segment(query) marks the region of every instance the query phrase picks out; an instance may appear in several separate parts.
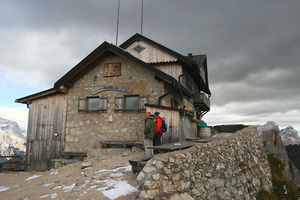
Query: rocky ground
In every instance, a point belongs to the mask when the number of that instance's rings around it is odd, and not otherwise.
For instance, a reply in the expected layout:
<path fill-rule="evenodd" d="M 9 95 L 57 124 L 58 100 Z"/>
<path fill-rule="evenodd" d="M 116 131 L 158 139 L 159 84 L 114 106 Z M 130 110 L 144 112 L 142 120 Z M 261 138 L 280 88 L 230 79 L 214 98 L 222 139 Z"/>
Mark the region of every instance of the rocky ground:
<path fill-rule="evenodd" d="M 104 153 L 102 153 L 100 157 L 86 159 L 85 161 L 72 164 L 48 171 L 44 172 L 14 172 L 0 173 L 0 200 L 22 200 L 45 199 L 57 199 L 61 200 L 74 199 L 88 200 L 97 199 L 124 200 L 135 199 L 138 190 L 137 189 L 136 176 L 132 172 L 128 160 L 134 157 L 141 156 L 144 152 L 119 149 L 109 149 Z"/>

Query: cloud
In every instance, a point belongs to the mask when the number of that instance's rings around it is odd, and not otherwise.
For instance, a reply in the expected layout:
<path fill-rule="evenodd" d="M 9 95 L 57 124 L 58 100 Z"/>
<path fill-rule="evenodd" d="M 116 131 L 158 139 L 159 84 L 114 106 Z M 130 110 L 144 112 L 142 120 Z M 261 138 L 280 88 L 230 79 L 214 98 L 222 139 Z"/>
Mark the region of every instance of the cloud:
<path fill-rule="evenodd" d="M 211 121 L 221 122 L 248 121 L 259 122 L 263 120 L 268 121 L 273 119 L 281 121 L 288 119 L 298 128 L 300 124 L 298 116 L 300 97 L 300 59 L 299 54 L 300 50 L 299 1 L 290 0 L 242 1 L 231 0 L 225 1 L 208 1 L 152 0 L 144 2 L 144 35 L 180 53 L 207 54 L 208 60 L 209 81 L 212 93 L 212 109 L 207 115 Z M 114 44 L 116 25 L 117 1 L 93 0 L 78 1 L 68 0 L 61 1 L 57 0 L 42 2 L 38 0 L 0 1 L 0 66 L 1 74 L 10 84 L 21 85 L 27 84 L 31 87 L 48 88 L 53 86 L 54 82 L 62 76 L 105 40 Z M 140 30 L 140 0 L 121 1 L 119 36 L 119 44 Z M 285 116 L 295 115 L 294 119 Z"/>
<path fill-rule="evenodd" d="M 10 107 L 0 106 L 0 117 L 6 119 L 14 121 L 16 121 L 22 129 L 26 130 L 27 129 L 28 113 L 28 108 L 25 107 L 27 106 L 21 106 L 14 108 Z"/>
<path fill-rule="evenodd" d="M 233 105 L 229 105 L 231 106 L 221 107 L 212 107 L 212 109 L 209 113 L 204 116 L 204 120 L 210 125 L 231 124 L 237 124 L 256 125 L 260 125 L 264 124 L 269 121 L 273 121 L 279 124 L 280 128 L 284 128 L 290 125 L 294 127 L 295 129 L 299 131 L 300 129 L 299 119 L 300 115 L 300 111 L 298 110 L 290 110 L 283 112 L 261 113 L 249 115 L 243 115 L 237 112 L 232 112 L 230 111 L 234 110 Z"/>

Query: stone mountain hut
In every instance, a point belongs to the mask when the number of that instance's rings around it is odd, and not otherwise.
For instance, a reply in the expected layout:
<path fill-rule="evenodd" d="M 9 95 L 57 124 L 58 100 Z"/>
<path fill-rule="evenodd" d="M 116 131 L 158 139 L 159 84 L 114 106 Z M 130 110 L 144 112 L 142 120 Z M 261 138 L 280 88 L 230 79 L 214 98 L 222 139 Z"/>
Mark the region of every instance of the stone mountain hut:
<path fill-rule="evenodd" d="M 100 141 L 143 141 L 144 112 L 161 112 L 160 116 L 165 118 L 169 130 L 163 135 L 163 143 L 180 141 L 189 136 L 195 134 L 195 122 L 211 109 L 209 99 L 210 94 L 207 71 L 207 55 L 192 55 L 184 56 L 140 34 L 136 34 L 119 46 L 104 42 L 56 82 L 53 88 L 18 99 L 15 102 L 27 104 L 29 110 L 27 134 L 27 147 L 26 152 L 28 169 L 42 170 L 49 169 L 51 159 L 60 158 L 67 152 L 83 152 L 87 153 L 101 147 Z"/>

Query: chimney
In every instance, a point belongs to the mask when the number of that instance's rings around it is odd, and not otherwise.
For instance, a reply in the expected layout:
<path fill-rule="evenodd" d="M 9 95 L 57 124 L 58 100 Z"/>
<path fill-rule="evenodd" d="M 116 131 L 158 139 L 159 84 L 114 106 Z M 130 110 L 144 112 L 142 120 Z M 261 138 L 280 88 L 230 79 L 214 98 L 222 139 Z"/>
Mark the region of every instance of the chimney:
<path fill-rule="evenodd" d="M 188 56 L 192 56 L 192 53 L 188 53 Z"/>

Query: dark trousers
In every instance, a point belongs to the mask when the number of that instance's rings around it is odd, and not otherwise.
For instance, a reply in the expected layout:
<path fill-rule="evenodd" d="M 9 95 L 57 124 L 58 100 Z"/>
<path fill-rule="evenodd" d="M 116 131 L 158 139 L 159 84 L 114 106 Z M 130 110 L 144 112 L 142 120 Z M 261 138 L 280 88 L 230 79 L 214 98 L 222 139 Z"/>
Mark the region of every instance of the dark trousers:
<path fill-rule="evenodd" d="M 153 146 L 156 146 L 161 145 L 161 139 L 162 133 L 155 133 L 153 141 Z M 154 150 L 155 155 L 156 154 L 159 153 L 159 150 Z"/>

